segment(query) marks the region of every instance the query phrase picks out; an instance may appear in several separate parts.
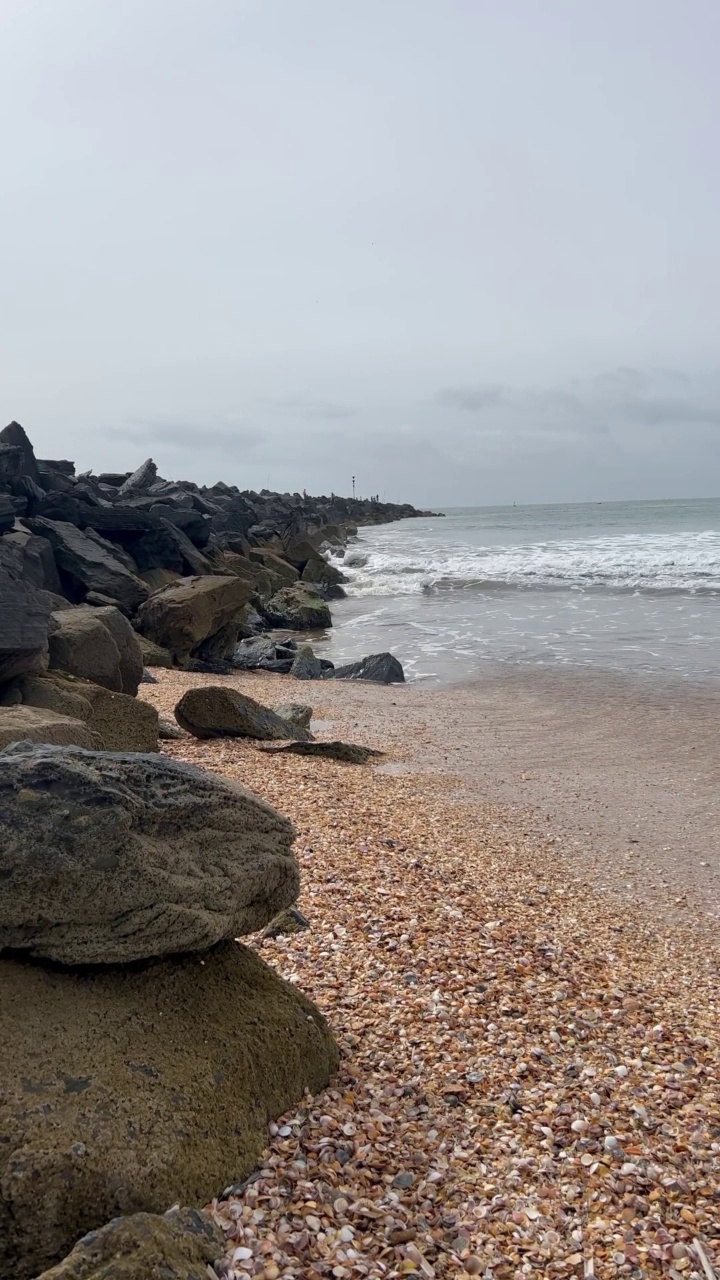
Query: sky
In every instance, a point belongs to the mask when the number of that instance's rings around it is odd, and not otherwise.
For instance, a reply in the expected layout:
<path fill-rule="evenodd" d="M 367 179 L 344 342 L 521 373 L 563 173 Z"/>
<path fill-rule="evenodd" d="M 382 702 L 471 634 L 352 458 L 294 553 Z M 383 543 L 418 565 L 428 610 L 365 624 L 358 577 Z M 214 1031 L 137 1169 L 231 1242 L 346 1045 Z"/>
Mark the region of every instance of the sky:
<path fill-rule="evenodd" d="M 429 506 L 720 495 L 720 167 L 718 160 L 720 6 L 713 0 L 294 0 L 3 0 L 0 21 L 0 417 L 22 421 L 41 457 L 71 457 L 80 470 L 128 470 L 152 455 L 164 477 L 313 492 L 360 492 Z"/>

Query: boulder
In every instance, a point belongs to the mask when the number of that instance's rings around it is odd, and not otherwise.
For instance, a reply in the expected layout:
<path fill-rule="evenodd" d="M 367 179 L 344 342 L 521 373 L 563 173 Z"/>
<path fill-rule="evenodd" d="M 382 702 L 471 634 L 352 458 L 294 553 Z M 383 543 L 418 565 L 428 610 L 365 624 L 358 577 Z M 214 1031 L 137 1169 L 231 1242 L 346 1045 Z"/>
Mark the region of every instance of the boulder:
<path fill-rule="evenodd" d="M 324 599 L 337 599 L 346 597 L 343 586 L 348 580 L 344 574 L 319 554 L 315 552 L 306 563 L 301 576 L 301 582 L 312 584 Z"/>
<path fill-rule="evenodd" d="M 274 662 L 276 658 L 276 643 L 271 638 L 264 636 L 245 638 L 235 648 L 232 659 L 233 667 L 243 670 L 252 670 L 261 669 L 269 662 Z"/>
<path fill-rule="evenodd" d="M 334 671 L 325 673 L 325 678 L 331 678 L 343 680 L 365 680 L 383 684 L 400 683 L 405 681 L 404 671 L 399 661 L 389 652 L 368 656 L 357 662 L 338 667 Z"/>
<path fill-rule="evenodd" d="M 20 742 L 65 746 L 72 745 L 92 750 L 103 747 L 100 739 L 83 720 L 49 710 L 23 705 L 0 707 L 0 749 Z"/>
<path fill-rule="evenodd" d="M 297 569 L 279 556 L 261 548 L 250 548 L 249 553 L 249 560 L 261 566 L 268 575 L 272 591 L 275 592 L 298 581 L 298 573 Z"/>
<path fill-rule="evenodd" d="M 181 579 L 152 596 L 139 609 L 136 620 L 137 629 L 144 635 L 169 651 L 177 662 L 187 659 L 201 643 L 233 621 L 252 595 L 252 585 L 234 576 L 210 575 Z"/>
<path fill-rule="evenodd" d="M 288 820 L 241 787 L 160 755 L 104 752 L 19 744 L 0 754 L 0 946 L 66 964 L 118 964 L 155 956 L 208 949 L 221 939 L 255 932 L 298 897 L 299 873 L 292 849 L 294 831 Z"/>
<path fill-rule="evenodd" d="M 149 667 L 172 668 L 174 664 L 172 656 L 169 651 L 156 644 L 151 640 L 146 637 L 135 633 L 139 646 L 144 667 Z"/>
<path fill-rule="evenodd" d="M 323 678 L 323 667 L 321 662 L 315 655 L 311 647 L 306 645 L 299 647 L 289 673 L 299 680 L 313 680 Z"/>
<path fill-rule="evenodd" d="M 132 613 L 147 598 L 148 588 L 136 575 L 131 572 L 97 535 L 93 537 L 69 523 L 38 517 L 27 522 L 33 533 L 47 539 L 53 548 L 60 575 L 68 590 L 78 600 L 84 599 L 88 591 L 96 591 L 118 601 Z"/>
<path fill-rule="evenodd" d="M 273 596 L 269 602 L 261 608 L 270 626 L 292 630 L 318 630 L 330 627 L 332 623 L 330 611 L 326 602 L 305 584 L 298 583 L 282 589 Z"/>
<path fill-rule="evenodd" d="M 162 568 L 141 571 L 140 576 L 147 586 L 151 595 L 159 591 L 168 586 L 174 585 L 182 576 L 182 571 L 173 571 Z"/>
<path fill-rule="evenodd" d="M 174 720 L 164 716 L 159 716 L 159 738 L 162 740 L 181 740 L 186 737 L 185 733 Z"/>
<path fill-rule="evenodd" d="M 21 462 L 19 474 L 29 477 L 37 486 L 41 487 L 41 478 L 33 447 L 26 433 L 21 425 L 13 420 L 9 425 L 0 431 L 0 446 L 4 446 L 19 449 Z"/>
<path fill-rule="evenodd" d="M 141 681 L 144 664 L 143 655 L 137 635 L 127 618 L 116 608 L 111 606 L 93 607 L 92 617 L 100 620 L 112 637 L 118 649 L 122 692 L 135 697 Z"/>
<path fill-rule="evenodd" d="M 52 548 L 47 540 L 31 533 L 18 523 L 13 530 L 0 539 L 0 569 L 13 578 L 24 582 L 28 585 L 57 594 L 63 594 Z"/>
<path fill-rule="evenodd" d="M 320 1092 L 337 1066 L 338 1053 L 325 1021 L 311 1002 L 267 967 L 251 949 L 227 941 L 208 953 L 80 972 L 0 956 L 0 1043 L 0 1133 L 0 1280 L 28 1280 L 63 1258 L 81 1236 L 121 1214 L 161 1213 L 174 1202 L 204 1205 L 229 1184 L 250 1174 L 267 1141 L 267 1124 L 301 1101 L 305 1090 Z M 161 1265 L 119 1274 L 139 1280 L 169 1276 Z M 231 832 L 215 832 L 212 857 L 221 856 Z M 109 1261 L 98 1276 L 116 1280 Z M 225 894 L 235 878 L 224 878 Z"/>
<path fill-rule="evenodd" d="M 50 602 L 44 593 L 0 573 L 0 685 L 22 673 L 44 670 L 48 664 L 48 633 L 50 618 Z"/>
<path fill-rule="evenodd" d="M 265 740 L 282 739 L 303 739 L 309 736 L 306 730 L 282 719 L 275 712 L 229 686 L 203 686 L 186 691 L 175 708 L 175 717 L 180 726 L 196 738 L 205 739 L 220 737 L 242 737 Z"/>
<path fill-rule="evenodd" d="M 116 692 L 123 692 L 123 678 L 119 649 L 111 632 L 101 617 L 96 616 L 103 611 L 87 607 L 55 611 L 51 614 L 49 636 L 49 668 L 84 678 Z"/>
<path fill-rule="evenodd" d="M 13 529 L 17 515 L 15 502 L 7 493 L 0 493 L 0 535 L 5 534 Z"/>
<path fill-rule="evenodd" d="M 275 714 L 285 721 L 302 729 L 309 729 L 313 714 L 313 709 L 310 705 L 294 702 L 286 702 L 278 705 L 274 708 Z"/>
<path fill-rule="evenodd" d="M 140 493 L 146 492 L 157 478 L 157 466 L 150 457 L 128 477 L 119 488 L 118 496 L 122 499 Z"/>
<path fill-rule="evenodd" d="M 272 753 L 284 753 L 325 758 L 353 764 L 365 764 L 369 759 L 382 757 L 383 752 L 364 746 L 335 740 L 331 741 L 290 741 L 279 743 L 263 743 L 260 749 Z"/>
<path fill-rule="evenodd" d="M 156 709 L 149 704 L 134 697 L 111 691 L 94 683 L 56 672 L 49 672 L 44 675 L 22 677 L 16 684 L 23 706 L 39 708 L 83 722 L 91 732 L 91 741 L 80 741 L 76 738 L 64 739 L 78 745 L 113 751 L 153 752 L 158 750 L 159 721 Z M 59 739 L 35 737 L 33 741 L 64 741 Z"/>
<path fill-rule="evenodd" d="M 42 1273 L 38 1280 L 145 1280 L 160 1276 L 165 1280 L 208 1280 L 209 1268 L 226 1252 L 225 1234 L 209 1216 L 193 1208 L 175 1208 L 162 1215 L 142 1213 L 116 1219 L 83 1237 L 68 1256 L 55 1267 Z"/>

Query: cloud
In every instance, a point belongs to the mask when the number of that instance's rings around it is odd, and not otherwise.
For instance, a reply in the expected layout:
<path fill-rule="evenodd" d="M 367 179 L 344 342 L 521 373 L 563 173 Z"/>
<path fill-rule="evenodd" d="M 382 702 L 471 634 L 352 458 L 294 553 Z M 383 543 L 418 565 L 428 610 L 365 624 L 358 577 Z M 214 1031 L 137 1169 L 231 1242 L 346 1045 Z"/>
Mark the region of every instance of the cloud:
<path fill-rule="evenodd" d="M 468 412 L 478 412 L 498 403 L 504 394 L 505 388 L 500 384 L 480 384 L 476 386 L 444 387 L 436 393 L 434 400 L 438 404 Z"/>
<path fill-rule="evenodd" d="M 245 427 L 216 428 L 203 423 L 175 422 L 160 423 L 149 421 L 129 424 L 125 427 L 115 428 L 111 433 L 114 437 L 150 447 L 154 445 L 165 448 L 174 448 L 188 452 L 201 453 L 206 450 L 235 453 L 241 449 L 244 455 L 256 452 L 263 436 Z"/>
<path fill-rule="evenodd" d="M 304 417 L 315 419 L 337 420 L 349 418 L 355 415 L 356 410 L 350 406 L 320 399 L 297 397 L 287 397 L 270 402 L 280 409 L 289 410 Z"/>

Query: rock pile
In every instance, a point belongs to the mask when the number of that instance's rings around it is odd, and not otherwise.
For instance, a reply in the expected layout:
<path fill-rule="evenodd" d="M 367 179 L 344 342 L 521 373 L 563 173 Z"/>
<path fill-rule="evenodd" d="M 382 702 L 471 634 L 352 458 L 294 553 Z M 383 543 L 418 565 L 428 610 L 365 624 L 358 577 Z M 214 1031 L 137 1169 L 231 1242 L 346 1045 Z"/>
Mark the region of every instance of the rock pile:
<path fill-rule="evenodd" d="M 359 526 L 425 514 L 411 507 L 364 500 L 244 491 L 221 482 L 211 486 L 162 479 L 150 458 L 132 473 L 78 474 L 70 460 L 38 460 L 23 428 L 15 421 L 0 432 L 0 742 L 12 741 L 22 728 L 30 739 L 123 749 L 153 749 L 151 725 L 107 740 L 88 737 L 89 718 L 48 705 L 48 695 L 27 679 L 58 671 L 127 698 L 135 698 L 144 665 L 174 666 L 215 673 L 232 671 L 232 665 L 292 672 L 304 680 L 332 674 L 332 665 L 294 642 L 252 639 L 267 630 L 316 631 L 332 626 L 328 601 L 342 596 L 345 577 L 323 552 L 340 551 Z M 126 708 L 125 721 L 136 724 Z"/>
<path fill-rule="evenodd" d="M 290 822 L 234 783 L 152 754 L 112 753 L 25 743 L 0 751 L 0 986 L 0 1040 L 4 1046 L 0 1075 L 0 1280 L 26 1280 L 62 1259 L 79 1237 L 120 1215 L 140 1215 L 85 1240 L 52 1275 L 82 1278 L 152 1273 L 157 1249 L 183 1251 L 166 1224 L 145 1220 L 177 1201 L 201 1205 L 250 1171 L 265 1141 L 267 1123 L 303 1096 L 324 1086 L 337 1063 L 337 1052 L 326 1023 L 314 1006 L 233 939 L 266 926 L 297 899 L 299 879 Z M 127 1249 L 137 1236 L 136 1271 L 106 1269 L 108 1250 Z M 184 1278 L 204 1256 L 197 1242 L 188 1255 Z"/>

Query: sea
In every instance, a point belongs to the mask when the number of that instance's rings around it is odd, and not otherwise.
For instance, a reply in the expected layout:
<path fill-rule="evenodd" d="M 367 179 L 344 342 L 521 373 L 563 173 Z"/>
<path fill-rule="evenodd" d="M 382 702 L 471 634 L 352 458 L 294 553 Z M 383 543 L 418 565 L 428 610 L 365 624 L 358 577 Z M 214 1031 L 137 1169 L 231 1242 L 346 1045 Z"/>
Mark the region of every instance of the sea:
<path fill-rule="evenodd" d="M 452 682 L 470 680 L 512 664 L 550 668 L 592 667 L 693 681 L 720 680 L 720 499 L 507 506 L 446 509 L 444 518 L 421 518 L 362 529 L 343 554 L 332 559 L 347 575 L 347 599 L 333 603 L 334 628 L 317 646 L 318 652 L 338 663 L 389 649 L 402 661 L 408 681 Z"/>

